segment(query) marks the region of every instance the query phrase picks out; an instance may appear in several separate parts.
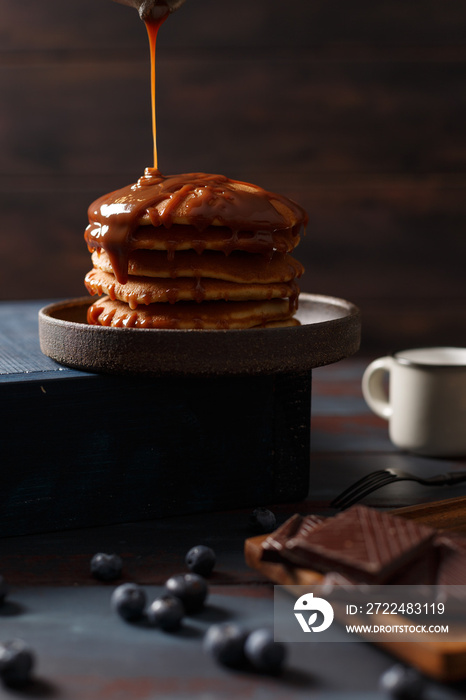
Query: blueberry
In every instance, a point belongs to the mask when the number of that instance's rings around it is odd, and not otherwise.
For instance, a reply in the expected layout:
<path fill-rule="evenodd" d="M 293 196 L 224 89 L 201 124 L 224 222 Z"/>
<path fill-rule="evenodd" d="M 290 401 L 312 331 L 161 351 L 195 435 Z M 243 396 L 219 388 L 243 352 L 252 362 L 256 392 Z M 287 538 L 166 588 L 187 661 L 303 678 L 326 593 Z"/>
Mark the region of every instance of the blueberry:
<path fill-rule="evenodd" d="M 248 630 L 237 624 L 229 622 L 210 626 L 205 635 L 203 644 L 204 650 L 208 653 L 218 662 L 229 667 L 238 668 L 242 666 L 245 662 L 245 652 L 244 654 L 245 643 L 248 636 Z"/>
<path fill-rule="evenodd" d="M 27 644 L 21 639 L 16 639 L 6 642 L 0 645 L 0 677 L 5 684 L 11 686 L 21 686 L 30 681 L 32 671 L 35 661 L 34 654 Z"/>
<path fill-rule="evenodd" d="M 250 523 L 254 530 L 265 533 L 273 531 L 276 527 L 276 518 L 273 512 L 268 509 L 264 507 L 257 507 L 252 513 L 250 517 Z"/>
<path fill-rule="evenodd" d="M 7 595 L 9 591 L 8 587 L 3 577 L 3 576 L 0 575 L 0 605 L 4 602 Z"/>
<path fill-rule="evenodd" d="M 126 620 L 136 620 L 142 617 L 146 604 L 146 594 L 142 587 L 134 583 L 128 583 L 118 586 L 113 592 L 111 598 L 111 608 Z"/>
<path fill-rule="evenodd" d="M 120 557 L 115 554 L 97 553 L 92 557 L 90 566 L 91 574 L 96 578 L 103 581 L 113 581 L 120 577 L 122 572 L 122 561 Z"/>
<path fill-rule="evenodd" d="M 172 576 L 166 581 L 165 586 L 167 593 L 180 599 L 185 609 L 186 613 L 198 612 L 203 606 L 208 594 L 208 587 L 206 582 L 200 575 L 193 573 L 181 574 Z"/>
<path fill-rule="evenodd" d="M 269 629 L 256 629 L 250 633 L 245 642 L 245 655 L 249 662 L 259 671 L 267 673 L 279 673 L 281 670 L 286 657 L 286 649 L 284 644 L 274 641 L 273 634 Z"/>
<path fill-rule="evenodd" d="M 191 571 L 202 576 L 209 576 L 214 568 L 216 561 L 216 557 L 215 553 L 211 548 L 204 545 L 199 545 L 190 549 L 186 556 L 186 564 Z"/>
<path fill-rule="evenodd" d="M 172 595 L 163 595 L 153 601 L 147 611 L 147 618 L 150 624 L 161 628 L 166 631 L 173 631 L 180 627 L 185 610 L 180 599 Z"/>
<path fill-rule="evenodd" d="M 422 677 L 415 669 L 405 667 L 401 665 L 395 665 L 383 674 L 380 680 L 380 686 L 382 690 L 389 692 L 391 696 L 397 700 L 421 700 L 424 692 L 424 683 Z"/>

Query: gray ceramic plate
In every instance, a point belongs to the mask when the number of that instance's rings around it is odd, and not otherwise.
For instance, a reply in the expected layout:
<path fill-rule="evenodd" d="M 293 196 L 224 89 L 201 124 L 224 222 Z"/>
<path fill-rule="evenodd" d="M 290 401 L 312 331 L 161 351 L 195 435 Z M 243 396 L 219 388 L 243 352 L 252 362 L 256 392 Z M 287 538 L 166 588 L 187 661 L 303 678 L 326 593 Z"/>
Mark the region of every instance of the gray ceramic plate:
<path fill-rule="evenodd" d="M 179 330 L 133 329 L 93 326 L 86 324 L 86 310 L 93 300 L 88 297 L 55 303 L 39 310 L 39 333 L 42 353 L 71 368 L 104 373 L 184 376 L 255 375 L 283 373 L 305 373 L 317 367 L 332 363 L 351 355 L 358 350 L 360 341 L 360 314 L 358 308 L 348 301 L 326 296 L 301 294 L 297 316 L 303 325 L 288 328 L 238 330 Z"/>

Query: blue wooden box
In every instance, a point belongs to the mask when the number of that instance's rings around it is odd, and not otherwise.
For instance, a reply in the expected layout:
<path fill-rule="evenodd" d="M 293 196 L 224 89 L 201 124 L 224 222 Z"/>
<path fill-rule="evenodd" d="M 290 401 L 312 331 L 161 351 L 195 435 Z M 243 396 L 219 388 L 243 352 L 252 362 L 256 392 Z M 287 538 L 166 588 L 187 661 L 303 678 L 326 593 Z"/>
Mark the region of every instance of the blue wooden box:
<path fill-rule="evenodd" d="M 40 352 L 36 319 L 41 302 L 0 303 L 0 409 L 1 425 L 0 448 L 0 533 L 4 536 L 93 525 L 152 519 L 182 513 L 244 507 L 298 500 L 307 496 L 310 448 L 311 372 L 296 375 L 195 378 L 144 378 L 101 375 L 64 368 Z"/>

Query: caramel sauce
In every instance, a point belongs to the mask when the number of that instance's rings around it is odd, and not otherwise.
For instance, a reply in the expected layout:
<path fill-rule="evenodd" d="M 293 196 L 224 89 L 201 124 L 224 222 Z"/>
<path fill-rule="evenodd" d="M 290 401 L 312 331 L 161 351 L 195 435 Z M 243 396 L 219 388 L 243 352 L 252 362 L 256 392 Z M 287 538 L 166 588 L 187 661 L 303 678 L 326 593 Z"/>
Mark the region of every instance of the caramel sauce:
<path fill-rule="evenodd" d="M 156 19 L 149 15 L 145 22 L 149 40 L 150 52 L 151 76 L 151 100 L 152 122 L 154 170 L 158 168 L 157 140 L 156 117 L 156 49 L 157 37 L 160 27 L 166 19 L 168 14 Z"/>
<path fill-rule="evenodd" d="M 144 176 L 136 183 L 101 197 L 91 204 L 88 211 L 89 223 L 85 235 L 89 250 L 102 249 L 107 253 L 118 281 L 124 284 L 127 280 L 129 255 L 135 246 L 133 238 L 143 216 L 148 215 L 152 226 L 166 229 L 169 256 L 177 248 L 170 244 L 169 231 L 175 219 L 184 218 L 200 232 L 213 225 L 219 225 L 230 229 L 231 236 L 222 249 L 228 254 L 238 246 L 238 236 L 245 231 L 249 240 L 248 252 L 262 252 L 272 256 L 274 248 L 271 236 L 275 231 L 284 231 L 295 238 L 306 222 L 306 214 L 300 206 L 283 196 L 271 193 L 255 185 L 245 185 L 221 175 L 194 173 L 175 175 L 165 177 L 155 168 L 146 168 Z M 280 204 L 289 215 L 289 219 L 277 209 L 274 203 Z M 205 247 L 203 243 L 198 248 L 199 253 Z"/>

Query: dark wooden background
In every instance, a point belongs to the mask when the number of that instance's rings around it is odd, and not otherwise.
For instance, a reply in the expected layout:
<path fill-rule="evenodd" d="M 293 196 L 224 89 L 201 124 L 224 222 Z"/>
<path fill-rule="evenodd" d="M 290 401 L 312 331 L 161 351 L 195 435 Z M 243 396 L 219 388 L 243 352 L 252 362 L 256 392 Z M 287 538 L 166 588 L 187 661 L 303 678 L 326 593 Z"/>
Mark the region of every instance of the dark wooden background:
<path fill-rule="evenodd" d="M 352 0 L 235 0 L 191 0 L 162 27 L 159 40 L 157 85 L 159 167 L 166 173 L 197 171 L 220 172 L 234 178 L 248 180 L 296 199 L 309 211 L 308 235 L 295 253 L 308 269 L 301 285 L 304 291 L 344 297 L 360 305 L 363 316 L 363 351 L 373 353 L 407 345 L 437 343 L 466 345 L 466 4 L 460 0 Z M 68 297 L 85 294 L 82 278 L 91 264 L 83 239 L 87 207 L 96 196 L 134 181 L 152 161 L 148 44 L 145 28 L 134 10 L 107 0 L 0 0 L 0 299 Z"/>

